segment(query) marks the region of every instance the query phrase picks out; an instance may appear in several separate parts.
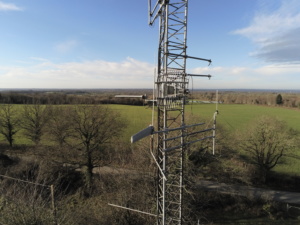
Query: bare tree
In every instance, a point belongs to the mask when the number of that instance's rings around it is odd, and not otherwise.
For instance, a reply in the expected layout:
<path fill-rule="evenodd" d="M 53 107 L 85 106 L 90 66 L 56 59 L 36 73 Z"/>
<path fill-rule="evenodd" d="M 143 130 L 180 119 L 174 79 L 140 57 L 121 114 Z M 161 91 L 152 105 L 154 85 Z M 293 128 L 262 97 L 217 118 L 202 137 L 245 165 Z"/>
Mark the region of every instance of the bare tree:
<path fill-rule="evenodd" d="M 32 105 L 25 105 L 23 109 L 22 116 L 22 127 L 25 132 L 24 131 L 25 136 L 26 136 L 37 145 L 41 140 L 44 130 L 43 130 L 48 120 L 48 106 L 44 106 L 39 104 L 40 103 L 36 103 Z"/>
<path fill-rule="evenodd" d="M 10 147 L 14 146 L 13 145 L 14 139 L 15 134 L 19 131 L 18 124 L 19 126 L 19 119 L 14 105 L 10 104 L 4 104 L 6 105 L 1 105 L 0 110 L 0 132 L 5 138 L 9 143 Z"/>
<path fill-rule="evenodd" d="M 124 121 L 122 119 L 119 114 L 106 107 L 96 105 L 90 106 L 85 105 L 81 106 L 74 107 L 73 112 L 71 116 L 72 122 L 72 126 L 74 141 L 78 140 L 76 148 L 81 151 L 84 161 L 82 165 L 85 172 L 86 180 L 86 184 L 87 188 L 91 187 L 93 173 L 91 172 L 96 165 L 97 160 L 99 160 L 99 153 L 103 152 L 105 145 L 113 140 L 117 140 L 119 136 L 125 125 Z"/>
<path fill-rule="evenodd" d="M 264 183 L 269 172 L 273 168 L 277 165 L 279 161 L 286 152 L 294 147 L 295 141 L 295 134 L 292 130 L 287 127 L 286 123 L 277 119 L 273 117 L 267 116 L 263 116 L 250 124 L 249 128 L 244 136 L 244 140 L 242 143 L 242 147 L 245 151 L 250 153 L 252 161 L 257 165 L 260 175 L 259 180 Z"/>
<path fill-rule="evenodd" d="M 64 144 L 67 143 L 67 139 L 71 137 L 71 130 L 72 120 L 70 120 L 70 117 L 72 113 L 71 107 L 67 106 L 53 106 L 52 108 L 51 106 L 49 121 L 47 128 L 47 132 L 50 134 L 50 138 L 55 142 L 58 143 L 59 147 L 63 147 Z"/>
<path fill-rule="evenodd" d="M 278 105 L 282 105 L 283 103 L 283 99 L 281 94 L 278 94 L 276 97 L 276 104 Z"/>

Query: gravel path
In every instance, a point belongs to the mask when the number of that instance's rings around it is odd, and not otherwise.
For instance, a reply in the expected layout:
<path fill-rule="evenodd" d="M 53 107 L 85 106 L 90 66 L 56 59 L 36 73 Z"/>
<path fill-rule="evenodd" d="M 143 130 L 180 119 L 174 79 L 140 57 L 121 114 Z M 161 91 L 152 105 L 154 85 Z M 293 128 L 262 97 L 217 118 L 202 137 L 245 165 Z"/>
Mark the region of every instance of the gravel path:
<path fill-rule="evenodd" d="M 231 185 L 223 183 L 219 183 L 211 181 L 204 180 L 200 180 L 197 184 L 198 187 L 205 190 L 211 191 L 215 191 L 220 193 L 238 195 L 247 197 L 252 198 L 260 198 L 265 200 L 281 202 L 283 203 L 300 205 L 300 193 L 294 192 L 280 191 L 270 190 L 248 186 L 235 185 Z"/>

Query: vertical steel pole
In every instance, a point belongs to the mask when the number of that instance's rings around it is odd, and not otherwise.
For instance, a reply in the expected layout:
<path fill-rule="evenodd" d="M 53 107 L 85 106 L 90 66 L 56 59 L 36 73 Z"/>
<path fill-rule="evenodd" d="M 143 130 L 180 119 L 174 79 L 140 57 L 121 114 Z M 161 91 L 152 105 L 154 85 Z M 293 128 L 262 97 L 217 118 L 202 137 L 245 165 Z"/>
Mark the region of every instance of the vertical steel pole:
<path fill-rule="evenodd" d="M 185 146 L 185 129 L 181 129 L 177 134 L 171 134 L 167 132 L 168 129 L 176 127 L 183 127 L 185 124 L 185 118 L 184 113 L 187 94 L 187 87 L 188 81 L 186 77 L 186 64 L 187 16 L 188 0 L 157 0 L 155 5 L 153 11 L 149 10 L 150 18 L 150 24 L 154 24 L 152 20 L 159 16 L 160 17 L 159 32 L 159 38 L 157 72 L 156 89 L 157 87 L 157 107 L 158 111 L 157 118 L 159 131 L 166 131 L 158 134 L 157 145 L 157 161 L 166 178 L 162 176 L 160 171 L 158 171 L 157 203 L 158 213 L 157 225 L 174 224 L 178 225 L 182 224 L 182 208 L 183 182 L 183 173 Z M 179 145 L 182 147 L 171 152 L 165 150 Z M 181 135 L 179 141 L 171 138 L 177 135 Z M 152 7 L 150 1 L 148 7 Z"/>
<path fill-rule="evenodd" d="M 168 22 L 169 6 L 166 2 L 164 8 L 165 6 L 164 13 L 165 13 L 164 18 L 164 56 L 163 54 L 164 60 L 164 69 L 162 74 L 163 76 L 163 81 L 166 81 L 168 74 L 168 26 Z M 168 129 L 168 125 L 167 120 L 168 116 L 167 105 L 166 95 L 165 97 L 167 91 L 166 89 L 166 85 L 164 82 L 163 87 L 163 91 L 162 96 L 164 103 L 163 109 L 164 111 L 163 120 L 164 126 L 164 130 Z M 168 158 L 167 159 L 167 154 L 164 149 L 167 149 L 167 143 L 166 141 L 167 137 L 167 133 L 165 132 L 162 134 L 164 135 L 163 146 L 163 171 L 167 176 L 169 171 L 168 171 L 166 166 Z M 163 211 L 163 223 L 161 224 L 165 225 L 166 221 L 166 193 L 167 189 L 166 184 L 166 180 L 162 179 L 163 185 L 163 206 L 164 204 Z"/>
<path fill-rule="evenodd" d="M 55 200 L 54 189 L 54 185 L 52 185 L 50 186 L 51 196 L 52 211 L 53 215 L 53 223 L 54 225 L 58 225 L 57 218 L 57 214 Z"/>

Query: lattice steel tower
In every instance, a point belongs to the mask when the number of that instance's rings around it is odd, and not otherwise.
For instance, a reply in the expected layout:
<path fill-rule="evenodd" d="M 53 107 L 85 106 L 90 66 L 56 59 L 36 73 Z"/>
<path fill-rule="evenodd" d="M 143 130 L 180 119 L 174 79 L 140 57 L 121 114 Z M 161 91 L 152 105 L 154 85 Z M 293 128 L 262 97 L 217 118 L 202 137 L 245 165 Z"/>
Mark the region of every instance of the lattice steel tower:
<path fill-rule="evenodd" d="M 188 0 L 148 0 L 149 8 L 149 24 L 152 26 L 155 20 L 159 20 L 159 38 L 156 86 L 156 97 L 158 113 L 157 116 L 157 140 L 156 159 L 159 167 L 158 174 L 157 203 L 157 225 L 174 224 L 182 224 L 182 202 L 184 153 L 188 145 L 201 139 L 194 140 L 186 139 L 189 135 L 188 130 L 191 127 L 195 127 L 202 124 L 196 124 L 188 126 L 185 123 L 185 105 L 189 92 L 188 88 L 189 76 L 201 76 L 210 77 L 210 75 L 195 75 L 186 73 L 186 59 L 190 58 L 198 60 L 203 60 L 211 63 L 212 60 L 195 57 L 191 57 L 186 54 Z M 201 131 L 195 133 L 204 132 Z"/>

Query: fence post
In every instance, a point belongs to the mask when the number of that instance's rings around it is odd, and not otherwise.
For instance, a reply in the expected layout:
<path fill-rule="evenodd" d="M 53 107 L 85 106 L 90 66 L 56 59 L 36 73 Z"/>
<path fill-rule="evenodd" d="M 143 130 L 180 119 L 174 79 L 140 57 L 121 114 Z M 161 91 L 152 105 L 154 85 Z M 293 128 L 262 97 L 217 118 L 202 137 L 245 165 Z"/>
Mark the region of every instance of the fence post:
<path fill-rule="evenodd" d="M 58 225 L 57 220 L 56 204 L 55 203 L 54 188 L 54 186 L 52 185 L 50 186 L 51 192 L 51 197 L 52 207 L 53 219 L 53 223 L 54 225 Z"/>

